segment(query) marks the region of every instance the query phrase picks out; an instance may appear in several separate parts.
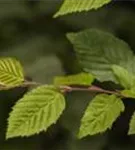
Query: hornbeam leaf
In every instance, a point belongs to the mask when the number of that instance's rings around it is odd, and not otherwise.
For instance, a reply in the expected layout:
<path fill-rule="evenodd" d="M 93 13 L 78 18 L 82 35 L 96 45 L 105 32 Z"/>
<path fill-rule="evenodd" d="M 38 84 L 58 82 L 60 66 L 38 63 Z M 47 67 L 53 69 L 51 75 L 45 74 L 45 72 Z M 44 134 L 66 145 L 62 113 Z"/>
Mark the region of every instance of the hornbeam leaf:
<path fill-rule="evenodd" d="M 6 138 L 9 138 L 21 136 L 21 137 L 28 136 L 32 135 L 37 134 L 42 131 L 46 131 L 48 127 L 55 123 L 57 123 L 56 122 L 62 113 L 65 108 L 65 101 L 64 97 L 55 87 L 51 86 L 41 86 L 31 91 L 25 95 L 24 96 L 23 98 L 19 100 L 13 108 L 12 112 L 10 114 L 8 121 L 8 127 L 7 131 Z"/>
<path fill-rule="evenodd" d="M 128 98 L 135 98 L 135 87 L 132 87 L 134 88 L 122 90 L 121 93 L 122 95 Z"/>
<path fill-rule="evenodd" d="M 78 73 L 80 74 L 71 75 L 67 76 L 55 77 L 54 82 L 55 85 L 86 85 L 90 86 L 94 80 L 94 76 L 92 74 L 86 73 Z"/>
<path fill-rule="evenodd" d="M 133 74 L 128 72 L 125 68 L 122 67 L 117 65 L 113 65 L 112 68 L 117 80 L 118 80 L 118 81 L 124 88 L 129 89 L 130 89 L 135 86 L 135 75 L 133 75 Z"/>
<path fill-rule="evenodd" d="M 4 58 L 0 59 L 0 84 L 6 86 L 15 86 L 21 84 L 24 80 L 24 76 L 23 69 L 19 61 L 18 61 L 14 58 Z"/>
<path fill-rule="evenodd" d="M 105 131 L 109 128 L 111 128 L 113 123 L 117 118 L 120 114 L 120 113 L 124 111 L 124 105 L 120 98 L 116 97 L 115 95 L 99 94 L 90 102 L 87 108 L 81 121 L 81 124 L 78 136 L 80 138 L 82 138 L 88 135 L 92 135 L 104 132 Z"/>
<path fill-rule="evenodd" d="M 61 7 L 58 12 L 53 16 L 55 17 L 59 17 L 57 16 L 65 15 L 71 13 L 84 11 L 88 11 L 92 9 L 96 9 L 99 8 L 108 3 L 112 1 L 110 0 L 64 0 L 64 1 Z"/>
<path fill-rule="evenodd" d="M 132 116 L 129 124 L 129 128 L 128 135 L 130 135 L 135 134 L 135 111 Z"/>
<path fill-rule="evenodd" d="M 134 61 L 135 63 L 135 58 L 129 46 L 123 41 L 113 36 L 112 34 L 108 33 L 95 29 L 87 29 L 87 30 L 79 32 L 80 33 L 71 33 L 67 34 L 67 37 L 71 43 L 72 43 L 75 50 L 78 61 L 81 66 L 83 71 L 86 72 L 94 74 L 97 79 L 101 81 L 112 81 L 116 82 L 117 81 L 112 70 L 112 65 L 118 65 L 123 67 L 134 74 L 135 74 L 135 68 Z"/>

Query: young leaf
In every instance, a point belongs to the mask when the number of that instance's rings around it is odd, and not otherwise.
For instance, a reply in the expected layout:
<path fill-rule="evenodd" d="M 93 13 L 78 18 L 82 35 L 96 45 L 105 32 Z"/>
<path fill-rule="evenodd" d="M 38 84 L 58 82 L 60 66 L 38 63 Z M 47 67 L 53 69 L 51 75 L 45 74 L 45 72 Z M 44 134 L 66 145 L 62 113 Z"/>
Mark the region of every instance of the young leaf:
<path fill-rule="evenodd" d="M 15 86 L 21 84 L 24 80 L 24 76 L 23 69 L 21 65 L 16 59 L 12 58 L 3 58 L 1 59 L 0 60 L 0 83 L 1 85 L 10 86 Z"/>
<path fill-rule="evenodd" d="M 57 16 L 65 15 L 71 13 L 84 11 L 88 11 L 92 9 L 96 9 L 99 8 L 108 3 L 112 1 L 110 0 L 65 0 L 62 5 L 58 12 L 53 16 L 55 17 L 59 17 Z"/>
<path fill-rule="evenodd" d="M 129 128 L 128 135 L 130 135 L 135 134 L 135 111 L 132 116 L 129 124 Z"/>
<path fill-rule="evenodd" d="M 91 85 L 94 80 L 94 76 L 88 73 L 81 73 L 79 74 L 66 76 L 58 77 L 57 76 L 54 80 L 54 84 L 57 85 L 89 85 L 87 86 Z"/>
<path fill-rule="evenodd" d="M 78 136 L 80 138 L 82 138 L 88 135 L 92 135 L 100 133 L 106 131 L 109 127 L 110 129 L 113 123 L 117 118 L 120 114 L 120 113 L 124 111 L 124 105 L 120 98 L 119 98 L 114 95 L 100 94 L 96 96 L 88 106 L 81 121 L 81 124 Z"/>
<path fill-rule="evenodd" d="M 73 45 L 76 52 L 76 55 L 81 66 L 83 70 L 83 71 L 88 72 L 93 74 L 101 81 L 107 81 L 111 80 L 112 81 L 116 81 L 116 80 L 113 73 L 111 68 L 113 64 L 119 65 L 123 67 L 128 70 L 135 72 L 135 66 L 133 62 L 134 62 L 135 58 L 132 51 L 131 50 L 127 44 L 123 41 L 119 39 L 108 33 L 99 30 L 93 29 L 87 29 L 87 30 L 79 32 L 80 33 L 71 33 L 67 34 L 67 37 Z"/>
<path fill-rule="evenodd" d="M 121 91 L 121 94 L 129 98 L 135 98 L 135 87 L 132 88 L 128 90 L 125 90 Z"/>
<path fill-rule="evenodd" d="M 126 69 L 117 65 L 113 65 L 112 68 L 113 71 L 116 77 L 116 78 L 121 85 L 125 88 L 128 89 L 132 88 L 135 84 L 135 76 L 127 71 Z"/>
<path fill-rule="evenodd" d="M 62 113 L 65 108 L 65 102 L 64 97 L 55 87 L 51 86 L 41 86 L 31 91 L 27 94 L 21 99 L 19 100 L 13 108 L 12 112 L 10 114 L 8 121 L 8 126 L 6 138 L 9 138 L 21 136 L 21 137 L 28 136 L 35 134 L 37 134 L 42 131 L 46 131 L 48 127 L 55 123 L 57 123 L 56 122 Z"/>

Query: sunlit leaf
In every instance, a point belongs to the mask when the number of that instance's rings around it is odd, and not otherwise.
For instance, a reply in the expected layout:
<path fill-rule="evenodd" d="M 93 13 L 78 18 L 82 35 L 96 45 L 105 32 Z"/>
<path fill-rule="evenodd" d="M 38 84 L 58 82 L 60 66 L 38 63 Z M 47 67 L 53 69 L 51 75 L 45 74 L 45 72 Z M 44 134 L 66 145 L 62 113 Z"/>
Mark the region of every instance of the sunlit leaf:
<path fill-rule="evenodd" d="M 112 1 L 110 0 L 64 0 L 64 1 L 58 12 L 53 16 L 55 17 L 59 17 L 57 16 L 65 15 L 71 13 L 77 12 L 88 11 L 92 9 L 96 9 L 99 8 L 108 3 Z"/>
<path fill-rule="evenodd" d="M 129 129 L 128 133 L 129 135 L 134 134 L 135 134 L 135 112 L 134 112 L 131 118 L 129 125 Z"/>
<path fill-rule="evenodd" d="M 81 138 L 82 138 L 89 135 L 94 135 L 100 133 L 105 132 L 107 129 L 112 127 L 112 125 L 117 118 L 120 114 L 120 113 L 124 111 L 124 105 L 120 98 L 119 98 L 114 95 L 99 94 L 90 102 L 87 108 L 81 121 L 81 124 L 78 137 Z"/>
<path fill-rule="evenodd" d="M 24 80 L 24 76 L 23 69 L 20 63 L 20 62 L 13 58 L 3 58 L 1 59 L 0 60 L 0 83 L 1 85 L 10 86 L 15 86 L 21 84 Z"/>
<path fill-rule="evenodd" d="M 121 93 L 123 95 L 126 97 L 131 98 L 135 98 L 135 87 L 132 88 L 128 90 L 122 90 Z"/>
<path fill-rule="evenodd" d="M 37 88 L 26 94 L 23 98 L 19 100 L 13 108 L 12 112 L 10 114 L 8 121 L 8 126 L 7 133 L 6 137 L 9 138 L 21 136 L 29 136 L 35 134 L 37 134 L 42 131 L 46 131 L 48 127 L 55 123 L 57 123 L 56 122 L 62 113 L 65 108 L 65 101 L 64 97 L 55 87 L 51 86 L 41 86 Z"/>
<path fill-rule="evenodd" d="M 119 82 L 124 88 L 128 89 L 132 88 L 135 84 L 135 75 L 134 75 L 130 73 L 124 68 L 117 65 L 113 65 L 112 68 L 117 80 L 118 80 L 118 84 Z"/>
<path fill-rule="evenodd" d="M 88 73 L 81 73 L 79 74 L 71 75 L 67 76 L 55 77 L 54 82 L 55 85 L 89 85 L 87 86 L 91 85 L 91 84 L 94 80 L 94 76 Z"/>

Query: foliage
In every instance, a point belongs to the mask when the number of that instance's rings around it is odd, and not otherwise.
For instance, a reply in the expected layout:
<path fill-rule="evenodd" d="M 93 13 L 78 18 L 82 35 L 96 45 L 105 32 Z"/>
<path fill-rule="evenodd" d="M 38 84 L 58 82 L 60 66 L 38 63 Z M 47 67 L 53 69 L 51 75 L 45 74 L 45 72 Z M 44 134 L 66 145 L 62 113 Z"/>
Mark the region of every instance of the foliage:
<path fill-rule="evenodd" d="M 10 138 L 20 136 L 28 136 L 39 133 L 39 132 L 48 130 L 46 129 L 57 121 L 60 116 L 65 108 L 65 101 L 63 95 L 66 92 L 75 91 L 89 91 L 102 92 L 107 94 L 98 94 L 90 103 L 87 108 L 81 121 L 80 131 L 79 132 L 78 137 L 81 138 L 86 136 L 104 132 L 109 128 L 111 128 L 115 120 L 119 117 L 120 113 L 124 111 L 124 105 L 120 97 L 134 97 L 133 86 L 134 88 L 134 79 L 135 79 L 134 75 L 130 73 L 125 69 L 119 66 L 109 64 L 112 69 L 112 73 L 116 76 L 117 81 L 126 89 L 120 92 L 122 93 L 112 92 L 114 91 L 108 91 L 98 87 L 92 85 L 94 80 L 94 76 L 88 73 L 82 73 L 74 75 L 70 75 L 66 77 L 56 77 L 54 80 L 54 85 L 44 85 L 40 86 L 24 95 L 24 97 L 19 100 L 13 108 L 12 112 L 10 114 L 8 121 L 7 138 Z M 14 59 L 8 58 L 8 70 L 11 70 L 14 74 L 18 74 L 21 65 L 18 61 L 18 66 L 14 63 Z M 134 117 L 132 117 L 130 125 L 129 133 L 131 134 L 133 129 L 134 123 Z M 20 86 L 29 85 L 33 85 L 33 82 L 24 81 Z M 3 72 L 5 71 L 8 77 L 7 67 L 3 67 Z M 6 83 L 10 79 L 5 78 L 4 82 Z M 128 91 L 126 95 L 126 90 L 132 91 L 132 93 Z M 0 61 L 7 60 L 6 58 Z M 88 58 L 86 63 L 89 63 Z M 85 54 L 83 58 L 87 57 Z M 15 87 L 17 85 L 11 85 Z M 17 73 L 14 71 L 17 70 Z M 10 75 L 11 71 L 9 71 Z M 6 86 L 8 87 L 8 83 Z M 15 68 L 15 70 L 12 69 Z M 64 92 L 63 94 L 61 92 Z M 3 77 L 2 80 L 3 82 Z"/>
<path fill-rule="evenodd" d="M 117 118 L 120 114 L 120 113 L 124 111 L 124 105 L 120 98 L 118 98 L 114 95 L 100 94 L 96 96 L 88 106 L 81 121 L 81 125 L 79 133 L 79 138 L 85 137 L 85 136 L 89 135 L 93 135 L 99 133 L 101 133 L 105 131 L 109 128 L 111 128 L 113 123 Z"/>
<path fill-rule="evenodd" d="M 131 134 L 135 134 L 135 112 L 134 112 L 131 118 L 129 126 L 129 130 L 128 134 L 131 135 Z"/>
<path fill-rule="evenodd" d="M 135 87 L 132 87 L 134 88 L 122 90 L 121 93 L 125 96 L 131 98 L 135 98 Z"/>
<path fill-rule="evenodd" d="M 110 33 L 102 30 L 92 28 L 74 33 L 68 33 L 67 38 L 73 46 L 77 61 L 81 69 L 80 73 L 69 75 L 54 77 L 54 81 L 52 85 L 39 83 L 33 81 L 29 81 L 24 77 L 28 74 L 23 72 L 23 68 L 19 61 L 14 58 L 9 58 L 5 57 L 0 59 L 0 90 L 5 90 L 18 87 L 27 87 L 30 91 L 25 94 L 22 98 L 17 101 L 9 115 L 6 135 L 6 139 L 20 136 L 21 137 L 28 137 L 41 132 L 45 132 L 54 124 L 58 121 L 63 113 L 66 106 L 65 95 L 69 92 L 78 91 L 92 93 L 96 95 L 89 103 L 82 117 L 79 131 L 78 138 L 82 138 L 91 135 L 91 136 L 96 134 L 103 133 L 107 130 L 112 128 L 113 124 L 125 109 L 123 99 L 131 98 L 135 99 L 135 70 L 134 65 L 135 57 L 132 50 L 127 43 Z M 54 16 L 55 17 L 75 12 L 87 11 L 92 9 L 96 9 L 110 2 L 110 0 L 74 0 L 75 1 L 65 0 L 60 9 Z M 118 85 L 119 88 L 112 91 L 100 87 L 104 81 L 110 81 Z M 128 134 L 135 134 L 135 112 L 131 118 L 129 125 L 129 130 Z M 44 38 L 40 37 L 41 38 L 38 42 L 34 42 L 34 46 L 30 50 L 34 48 L 37 43 L 44 42 Z M 40 65 L 44 64 L 41 60 Z M 70 63 L 70 58 L 67 62 Z M 39 71 L 35 70 L 35 73 Z M 65 56 L 69 58 L 70 56 Z"/>
<path fill-rule="evenodd" d="M 0 84 L 4 86 L 13 86 L 21 84 L 24 80 L 23 69 L 21 65 L 18 60 L 11 58 L 13 59 L 9 58 L 4 58 L 0 60 Z"/>
<path fill-rule="evenodd" d="M 109 33 L 104 32 L 96 29 L 87 29 L 87 30 L 79 32 L 80 33 L 68 33 L 67 36 L 70 41 L 73 45 L 74 49 L 75 49 L 78 60 L 82 68 L 85 72 L 93 73 L 99 81 L 115 81 L 116 83 L 116 79 L 111 68 L 112 68 L 112 65 L 116 64 L 126 68 L 127 69 L 132 68 L 134 73 L 135 69 L 130 62 L 134 60 L 134 58 L 133 53 L 128 45 L 123 41 L 115 37 Z"/>
<path fill-rule="evenodd" d="M 119 83 L 126 89 L 130 89 L 135 86 L 135 76 L 131 73 L 130 73 L 125 69 L 122 67 L 115 65 L 113 65 L 112 68 L 115 75 L 118 81 L 118 83 Z"/>
<path fill-rule="evenodd" d="M 55 77 L 54 82 L 55 85 L 86 85 L 90 86 L 94 80 L 94 76 L 90 74 L 86 73 L 82 73 L 75 75 L 70 75 L 65 77 L 61 76 L 63 77 Z"/>
<path fill-rule="evenodd" d="M 80 0 L 71 0 L 73 1 L 69 0 L 64 0 L 64 1 L 58 12 L 53 16 L 56 17 L 67 14 L 75 12 L 79 12 L 86 11 L 93 9 L 96 9 L 101 7 L 106 4 L 110 2 L 112 0 L 82 0 L 84 1 Z"/>
<path fill-rule="evenodd" d="M 63 111 L 65 107 L 65 101 L 63 96 L 55 87 L 51 86 L 39 86 L 39 87 L 26 94 L 23 98 L 19 100 L 13 108 L 13 111 L 12 111 L 8 120 L 9 124 L 8 125 L 7 138 L 15 137 L 20 136 L 31 136 L 29 135 L 37 134 L 42 131 L 46 131 L 49 126 L 56 122 Z"/>

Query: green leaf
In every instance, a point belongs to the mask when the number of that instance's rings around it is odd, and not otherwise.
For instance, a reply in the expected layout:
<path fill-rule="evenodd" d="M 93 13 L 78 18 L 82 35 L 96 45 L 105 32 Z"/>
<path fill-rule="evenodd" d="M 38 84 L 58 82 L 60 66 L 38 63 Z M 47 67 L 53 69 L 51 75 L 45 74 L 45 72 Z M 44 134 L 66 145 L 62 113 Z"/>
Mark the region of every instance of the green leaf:
<path fill-rule="evenodd" d="M 65 15 L 71 13 L 77 12 L 88 11 L 92 9 L 96 9 L 99 8 L 108 3 L 112 1 L 110 0 L 65 0 L 62 5 L 58 12 L 53 16 L 55 17 L 59 17 L 57 16 Z"/>
<path fill-rule="evenodd" d="M 120 114 L 120 113 L 124 111 L 124 105 L 120 98 L 116 97 L 115 95 L 99 94 L 90 102 L 87 108 L 81 121 L 81 124 L 78 136 L 80 138 L 82 138 L 88 135 L 92 135 L 104 132 L 105 131 L 109 128 L 111 128 L 113 123 L 117 118 Z"/>
<path fill-rule="evenodd" d="M 128 72 L 125 68 L 115 65 L 114 66 L 113 64 L 112 69 L 115 75 L 117 80 L 125 89 L 121 91 L 121 94 L 126 97 L 131 98 L 135 98 L 135 77 L 132 73 Z"/>
<path fill-rule="evenodd" d="M 10 114 L 8 121 L 8 126 L 7 133 L 6 137 L 9 138 L 21 136 L 21 137 L 28 136 L 32 135 L 37 134 L 42 131 L 46 131 L 48 127 L 55 123 L 57 123 L 56 122 L 62 113 L 65 108 L 65 101 L 64 97 L 55 87 L 51 86 L 41 86 L 31 91 L 25 95 L 24 96 L 23 98 L 19 100 L 13 108 L 12 112 Z"/>
<path fill-rule="evenodd" d="M 131 98 L 135 98 L 135 87 L 132 88 L 128 90 L 125 90 L 121 91 L 121 94 L 125 96 L 126 97 Z"/>
<path fill-rule="evenodd" d="M 67 34 L 67 37 L 73 45 L 76 53 L 77 58 L 83 70 L 83 71 L 91 73 L 95 75 L 98 80 L 103 81 L 115 81 L 116 83 L 116 79 L 113 73 L 112 69 L 112 65 L 115 64 L 123 67 L 129 71 L 135 73 L 135 65 L 133 65 L 135 61 L 135 58 L 129 46 L 123 41 L 115 37 L 109 33 L 94 29 L 87 29 L 87 30 L 79 32 L 80 33 L 71 33 Z"/>
<path fill-rule="evenodd" d="M 21 84 L 24 80 L 24 76 L 23 69 L 20 63 L 16 59 L 12 58 L 4 58 L 0 59 L 0 84 L 6 86 L 15 86 Z"/>
<path fill-rule="evenodd" d="M 66 76 L 56 77 L 54 80 L 54 84 L 57 85 L 89 85 L 87 86 L 91 85 L 94 80 L 94 76 L 88 73 L 81 73 L 79 74 Z"/>
<path fill-rule="evenodd" d="M 116 78 L 121 85 L 125 88 L 128 89 L 132 88 L 135 84 L 135 76 L 127 71 L 126 69 L 117 65 L 113 65 L 112 68 L 113 71 L 116 77 Z"/>
<path fill-rule="evenodd" d="M 132 116 L 129 124 L 129 128 L 128 135 L 130 135 L 135 134 L 135 111 Z"/>

